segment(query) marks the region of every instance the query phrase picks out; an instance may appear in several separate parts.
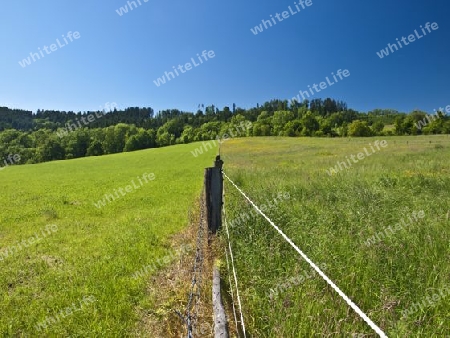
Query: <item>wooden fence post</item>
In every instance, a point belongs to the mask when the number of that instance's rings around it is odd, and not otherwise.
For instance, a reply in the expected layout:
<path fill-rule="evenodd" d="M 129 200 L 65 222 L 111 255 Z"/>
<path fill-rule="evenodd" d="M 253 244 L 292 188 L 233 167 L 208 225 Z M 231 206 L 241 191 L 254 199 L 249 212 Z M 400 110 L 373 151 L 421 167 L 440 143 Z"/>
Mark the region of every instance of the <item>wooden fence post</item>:
<path fill-rule="evenodd" d="M 212 295 L 214 318 L 214 338 L 227 338 L 229 337 L 228 333 L 226 316 L 223 304 L 221 299 L 220 282 L 220 273 L 218 267 L 214 266 L 213 269 L 213 286 Z"/>
<path fill-rule="evenodd" d="M 214 167 L 206 168 L 205 171 L 205 186 L 206 202 L 208 225 L 209 231 L 214 234 L 221 228 L 222 224 L 222 205 L 223 183 L 222 171 L 223 161 L 221 160 L 220 155 L 215 158 Z"/>
<path fill-rule="evenodd" d="M 204 184 L 205 188 L 205 198 L 207 214 L 208 229 L 211 234 L 216 234 L 222 225 L 223 185 L 222 167 L 223 162 L 218 154 L 214 162 L 214 167 L 206 168 L 205 171 L 205 180 Z M 214 264 L 213 269 L 213 286 L 212 295 L 214 319 L 214 338 L 228 338 L 228 327 L 226 315 L 221 297 L 221 288 L 220 271 Z"/>

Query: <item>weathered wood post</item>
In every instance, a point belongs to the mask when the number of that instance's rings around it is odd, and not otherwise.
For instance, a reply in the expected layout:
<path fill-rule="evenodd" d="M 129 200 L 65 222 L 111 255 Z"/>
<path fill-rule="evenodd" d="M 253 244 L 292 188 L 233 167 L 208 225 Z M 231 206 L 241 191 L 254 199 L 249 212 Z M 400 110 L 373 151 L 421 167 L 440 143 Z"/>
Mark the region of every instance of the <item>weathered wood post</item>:
<path fill-rule="evenodd" d="M 214 167 L 206 168 L 205 171 L 205 185 L 206 203 L 208 223 L 209 232 L 215 234 L 221 228 L 222 224 L 222 205 L 223 183 L 222 170 L 223 162 L 220 158 L 220 155 L 217 155 L 214 163 Z"/>
<path fill-rule="evenodd" d="M 214 167 L 206 168 L 205 171 L 205 195 L 208 227 L 210 234 L 216 234 L 222 225 L 223 185 L 222 167 L 223 162 L 218 154 L 214 162 Z M 214 263 L 213 270 L 213 286 L 212 295 L 214 319 L 214 338 L 229 338 L 228 331 L 226 314 L 221 297 L 221 282 L 219 269 Z"/>
<path fill-rule="evenodd" d="M 213 286 L 212 295 L 214 318 L 214 338 L 229 338 L 227 324 L 227 320 L 224 307 L 222 301 L 221 297 L 220 272 L 218 267 L 214 266 L 213 269 Z"/>

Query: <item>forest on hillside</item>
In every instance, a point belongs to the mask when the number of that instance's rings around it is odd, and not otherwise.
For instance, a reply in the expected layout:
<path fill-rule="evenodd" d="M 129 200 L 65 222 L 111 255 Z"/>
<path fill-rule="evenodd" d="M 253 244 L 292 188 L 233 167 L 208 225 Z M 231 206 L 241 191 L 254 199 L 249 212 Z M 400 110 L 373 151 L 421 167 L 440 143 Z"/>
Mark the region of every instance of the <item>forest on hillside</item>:
<path fill-rule="evenodd" d="M 328 98 L 324 99 L 305 100 L 301 103 L 284 100 L 273 100 L 249 109 L 242 109 L 233 104 L 232 108 L 200 105 L 196 113 L 170 109 L 155 113 L 152 108 L 127 108 L 122 110 L 115 108 L 109 111 L 81 112 L 74 112 L 39 110 L 34 114 L 30 111 L 0 107 L 0 164 L 9 156 L 18 155 L 21 160 L 17 164 L 34 163 L 124 152 L 191 142 L 212 140 L 227 137 L 275 136 L 300 137 L 354 137 L 400 135 L 441 134 L 450 134 L 450 119 L 446 111 L 440 111 L 431 116 L 421 111 L 404 113 L 391 109 L 376 109 L 367 113 L 359 112 L 349 108 L 345 102 Z"/>

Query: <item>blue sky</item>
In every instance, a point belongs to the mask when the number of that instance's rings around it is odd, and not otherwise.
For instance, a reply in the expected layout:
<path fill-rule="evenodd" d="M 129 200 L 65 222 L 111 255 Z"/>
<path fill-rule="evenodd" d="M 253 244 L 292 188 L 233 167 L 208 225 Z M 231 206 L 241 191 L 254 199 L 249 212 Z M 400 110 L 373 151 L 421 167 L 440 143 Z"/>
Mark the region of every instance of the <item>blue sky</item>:
<path fill-rule="evenodd" d="M 316 83 L 340 69 L 348 69 L 351 75 L 312 97 L 330 97 L 347 102 L 349 107 L 362 111 L 378 108 L 392 108 L 407 112 L 417 108 L 430 112 L 439 107 L 450 105 L 449 74 L 450 29 L 449 25 L 450 3 L 446 0 L 379 0 L 375 1 L 347 0 L 312 0 L 312 5 L 256 35 L 249 30 L 277 13 L 288 10 L 289 5 L 295 12 L 294 0 L 187 1 L 139 0 L 138 7 L 121 16 L 115 10 L 128 4 L 126 0 L 96 1 L 92 2 L 49 0 L 44 1 L 18 0 L 3 3 L 0 13 L 0 41 L 2 48 L 0 59 L 0 105 L 31 110 L 46 109 L 73 111 L 97 110 L 108 102 L 115 102 L 119 107 L 138 106 L 153 107 L 155 111 L 171 108 L 194 112 L 200 102 L 206 105 L 251 107 L 274 98 L 289 99 Z M 152 82 L 174 67 L 186 63 L 204 50 L 214 50 L 215 57 L 158 87 Z M 440 28 L 381 59 L 376 54 L 398 38 L 412 34 L 428 22 L 436 22 Z M 23 68 L 18 63 L 45 46 L 56 43 L 58 37 L 62 46 Z M 81 36 L 66 45 L 61 37 L 77 30 Z"/>

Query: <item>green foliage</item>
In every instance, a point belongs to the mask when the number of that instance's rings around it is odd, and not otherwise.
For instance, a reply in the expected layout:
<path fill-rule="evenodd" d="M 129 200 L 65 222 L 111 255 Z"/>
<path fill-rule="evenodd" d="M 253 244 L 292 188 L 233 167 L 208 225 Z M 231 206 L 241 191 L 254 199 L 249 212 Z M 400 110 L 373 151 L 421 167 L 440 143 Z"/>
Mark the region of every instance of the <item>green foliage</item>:
<path fill-rule="evenodd" d="M 383 130 L 385 126 L 383 122 L 381 121 L 376 121 L 372 126 L 372 133 L 375 135 L 379 135 Z"/>
<path fill-rule="evenodd" d="M 64 149 L 58 141 L 54 138 L 50 138 L 45 141 L 42 146 L 39 147 L 37 151 L 38 155 L 39 162 L 44 162 L 54 160 L 61 160 L 65 158 L 65 151 Z M 68 157 L 73 159 L 73 155 Z"/>
<path fill-rule="evenodd" d="M 127 139 L 125 144 L 124 151 L 132 151 L 146 149 L 155 147 L 156 143 L 155 137 L 154 136 L 154 132 L 151 130 L 147 131 L 142 128 L 138 131 L 138 133 L 134 135 L 132 135 Z"/>
<path fill-rule="evenodd" d="M 290 128 L 286 125 L 293 120 L 294 120 L 295 116 L 293 112 L 289 111 L 275 111 L 273 116 L 272 118 L 273 134 L 283 136 L 281 135 Z"/>
<path fill-rule="evenodd" d="M 357 137 L 368 137 L 372 135 L 372 131 L 368 125 L 369 124 L 365 121 L 356 120 L 351 123 L 348 128 L 348 136 Z"/>
<path fill-rule="evenodd" d="M 100 141 L 96 140 L 94 140 L 91 144 L 87 150 L 87 156 L 99 156 L 104 154 L 103 149 L 102 143 Z"/>
<path fill-rule="evenodd" d="M 312 136 L 315 131 L 319 130 L 319 124 L 317 120 L 311 112 L 307 112 L 303 117 L 301 120 L 301 124 L 303 127 L 301 134 L 303 136 Z"/>
<path fill-rule="evenodd" d="M 12 154 L 20 154 L 22 164 L 116 153 L 223 138 L 254 136 L 281 136 L 298 137 L 302 136 L 325 137 L 363 137 L 375 135 L 391 135 L 450 134 L 450 118 L 442 113 L 431 119 L 424 112 L 414 111 L 407 115 L 391 109 L 376 109 L 365 114 L 347 108 L 346 103 L 328 98 L 324 100 L 316 99 L 300 103 L 283 100 L 273 100 L 246 110 L 233 105 L 233 110 L 225 106 L 221 112 L 215 105 L 206 106 L 205 111 L 199 109 L 196 114 L 173 109 L 160 111 L 156 116 L 151 108 L 129 108 L 104 112 L 92 112 L 80 113 L 38 110 L 34 115 L 28 112 L 0 107 L 0 159 Z M 247 120 L 253 123 L 247 130 L 240 130 Z M 384 130 L 385 125 L 394 125 L 393 129 Z"/>

